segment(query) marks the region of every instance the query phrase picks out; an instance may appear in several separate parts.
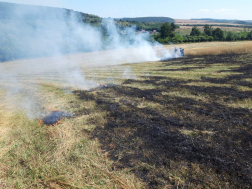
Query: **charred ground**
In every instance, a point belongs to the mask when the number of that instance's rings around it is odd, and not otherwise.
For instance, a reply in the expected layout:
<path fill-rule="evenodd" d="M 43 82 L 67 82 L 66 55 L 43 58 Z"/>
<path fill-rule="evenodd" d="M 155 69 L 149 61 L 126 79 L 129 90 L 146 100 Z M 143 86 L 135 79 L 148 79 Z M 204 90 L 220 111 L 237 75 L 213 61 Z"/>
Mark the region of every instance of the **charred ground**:
<path fill-rule="evenodd" d="M 82 130 L 92 138 L 96 138 L 101 142 L 101 147 L 114 162 L 114 170 L 126 169 L 133 173 L 143 180 L 148 188 L 248 188 L 252 187 L 252 134 L 251 130 L 252 124 L 252 89 L 252 73 L 252 55 L 219 55 L 217 56 L 186 57 L 174 60 L 154 63 L 138 64 L 132 65 L 132 71 L 140 68 L 142 73 L 150 73 L 149 76 L 142 75 L 136 80 L 129 79 L 124 81 L 122 85 L 113 85 L 89 91 L 78 90 L 73 93 L 79 97 L 79 102 L 72 102 L 72 107 L 77 109 L 75 113 L 79 116 L 92 115 L 88 120 L 88 124 L 96 126 L 91 130 Z M 94 108 L 84 108 L 78 110 L 78 103 L 85 103 L 91 101 L 96 104 Z"/>

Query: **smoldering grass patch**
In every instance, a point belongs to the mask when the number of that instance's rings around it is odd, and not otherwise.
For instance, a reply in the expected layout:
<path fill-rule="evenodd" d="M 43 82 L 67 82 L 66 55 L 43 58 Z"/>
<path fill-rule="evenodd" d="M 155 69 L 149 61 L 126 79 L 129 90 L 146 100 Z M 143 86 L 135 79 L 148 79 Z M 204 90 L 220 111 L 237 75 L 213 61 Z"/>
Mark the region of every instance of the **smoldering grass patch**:
<path fill-rule="evenodd" d="M 52 111 L 47 115 L 45 116 L 40 119 L 40 123 L 38 124 L 43 125 L 43 124 L 51 126 L 60 124 L 61 123 L 61 119 L 64 118 L 71 118 L 75 116 L 72 114 L 60 111 Z"/>
<path fill-rule="evenodd" d="M 44 127 L 39 126 L 36 120 L 27 120 L 24 114 L 15 115 L 12 120 L 14 125 L 17 125 L 13 132 L 8 133 L 8 139 L 3 145 L 10 144 L 9 148 L 5 150 L 5 152 L 1 159 L 2 164 L 7 165 L 9 161 L 13 163 L 5 166 L 6 172 L 2 177 L 8 179 L 7 185 L 11 187 L 17 186 L 24 187 L 28 186 L 37 187 L 45 186 L 50 187 L 61 187 L 63 186 L 75 188 L 86 187 L 107 187 L 112 188 L 116 185 L 126 188 L 140 188 L 140 182 L 135 179 L 130 173 L 124 172 L 112 171 L 111 162 L 103 154 L 99 148 L 99 143 L 89 139 L 88 135 L 92 132 L 96 125 L 90 125 L 93 120 L 95 124 L 102 123 L 103 115 L 84 116 L 80 115 L 74 119 L 64 120 L 60 125 L 53 127 Z M 52 86 L 48 86 L 44 88 L 45 95 L 49 93 L 59 99 L 56 103 L 60 102 L 66 106 L 69 102 L 69 109 L 73 104 L 75 107 L 77 102 L 74 95 L 64 94 L 59 88 Z M 95 105 L 91 102 L 86 102 L 84 106 L 76 107 L 82 109 L 82 107 L 91 108 Z M 93 114 L 91 111 L 87 114 Z"/>

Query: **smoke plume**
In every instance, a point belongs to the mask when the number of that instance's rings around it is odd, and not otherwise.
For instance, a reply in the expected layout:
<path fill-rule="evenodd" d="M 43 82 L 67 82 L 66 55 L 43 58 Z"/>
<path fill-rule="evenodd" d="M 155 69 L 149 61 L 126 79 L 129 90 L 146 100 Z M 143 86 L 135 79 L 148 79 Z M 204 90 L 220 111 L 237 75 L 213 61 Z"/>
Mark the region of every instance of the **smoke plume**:
<path fill-rule="evenodd" d="M 92 67 L 113 65 L 125 63 L 135 63 L 149 61 L 154 61 L 176 57 L 181 55 L 163 49 L 161 44 L 149 42 L 149 35 L 138 33 L 137 34 L 134 27 L 126 28 L 122 32 L 112 19 L 103 19 L 101 25 L 92 25 L 81 22 L 79 13 L 63 9 L 53 9 L 48 7 L 26 6 L 21 6 L 15 5 L 2 20 L 0 24 L 1 29 L 0 34 L 0 51 L 6 52 L 0 58 L 3 62 L 0 65 L 0 90 L 5 91 L 5 96 L 4 100 L 12 102 L 25 111 L 29 118 L 36 118 L 40 116 L 43 111 L 40 106 L 36 95 L 40 88 L 40 83 L 55 83 L 70 86 L 74 88 L 87 89 L 98 86 L 98 83 L 85 79 L 85 71 L 82 66 L 88 66 Z M 131 72 L 129 68 L 122 76 L 128 78 Z M 7 60 L 16 60 L 17 61 L 5 62 Z"/>

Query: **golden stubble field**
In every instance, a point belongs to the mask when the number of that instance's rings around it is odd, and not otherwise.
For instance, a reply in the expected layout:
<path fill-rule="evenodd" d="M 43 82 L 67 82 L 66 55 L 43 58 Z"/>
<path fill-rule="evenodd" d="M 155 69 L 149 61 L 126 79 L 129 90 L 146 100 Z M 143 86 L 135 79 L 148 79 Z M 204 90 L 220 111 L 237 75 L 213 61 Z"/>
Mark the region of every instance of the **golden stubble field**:
<path fill-rule="evenodd" d="M 217 22 L 212 22 L 209 20 L 198 20 L 182 19 L 175 19 L 175 24 L 185 25 L 189 24 L 190 25 L 202 24 L 217 25 L 228 25 L 241 26 L 242 24 L 223 23 Z"/>
<path fill-rule="evenodd" d="M 212 22 L 208 20 L 197 20 L 179 19 L 175 19 L 175 24 L 181 25 L 180 26 L 180 28 L 176 29 L 176 31 L 175 32 L 180 34 L 183 35 L 190 35 L 190 33 L 192 29 L 193 26 L 198 25 L 206 25 L 204 24 L 212 25 L 214 29 L 217 28 L 219 28 L 223 30 L 224 31 L 240 32 L 244 31 L 244 27 L 235 27 L 237 26 L 244 26 L 241 24 L 223 23 L 218 23 Z M 198 28 L 203 32 L 203 26 L 195 26 Z M 248 31 L 252 30 L 248 28 L 247 28 Z M 227 26 L 222 26 L 224 25 L 229 25 Z M 234 27 L 232 27 L 233 25 Z"/>
<path fill-rule="evenodd" d="M 93 52 L 60 57 L 35 59 L 9 62 L 0 64 L 2 72 L 0 79 L 1 90 L 0 117 L 0 188 L 7 188 L 250 188 L 252 183 L 251 156 L 251 121 L 252 113 L 251 66 L 251 42 L 213 42 L 175 45 L 184 48 L 187 56 L 183 58 L 161 61 L 144 62 L 141 58 L 134 62 L 134 51 L 124 52 L 123 56 L 115 57 L 114 54 L 123 54 L 116 51 Z M 39 119 L 47 113 L 57 110 L 72 113 L 74 117 L 62 119 L 60 124 L 55 126 L 39 125 Z M 72 76 L 79 75 L 85 76 L 84 80 Z M 173 45 L 164 47 L 173 49 Z"/>
<path fill-rule="evenodd" d="M 193 26 L 180 26 L 180 28 L 176 29 L 175 32 L 180 34 L 183 35 L 190 35 L 190 34 L 192 30 Z M 214 29 L 217 28 L 219 28 L 223 30 L 224 31 L 229 32 L 227 31 L 236 32 L 243 32 L 244 30 L 244 28 L 240 27 L 232 27 L 216 26 L 211 27 Z M 203 26 L 197 26 L 197 28 L 199 28 L 201 32 L 205 32 L 203 30 Z M 250 29 L 247 30 L 250 31 Z"/>

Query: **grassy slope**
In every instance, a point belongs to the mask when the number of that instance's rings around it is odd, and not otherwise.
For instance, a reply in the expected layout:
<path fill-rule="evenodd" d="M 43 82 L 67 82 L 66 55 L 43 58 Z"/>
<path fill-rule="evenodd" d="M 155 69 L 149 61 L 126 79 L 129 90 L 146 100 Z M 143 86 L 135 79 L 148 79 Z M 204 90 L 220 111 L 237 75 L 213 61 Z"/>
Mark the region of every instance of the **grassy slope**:
<path fill-rule="evenodd" d="M 52 110 L 58 109 L 74 113 L 77 117 L 63 120 L 61 125 L 51 127 L 38 125 L 39 120 L 28 120 L 23 112 L 9 110 L 7 102 L 1 102 L 0 116 L 1 137 L 0 146 L 0 188 L 132 188 L 143 188 L 147 187 L 156 188 L 175 188 L 180 187 L 197 188 L 251 188 L 251 138 L 252 96 L 251 64 L 252 58 L 251 54 L 239 55 L 226 55 L 188 57 L 167 61 L 87 69 L 86 76 L 99 81 L 112 77 L 118 85 L 114 86 L 99 88 L 92 91 L 76 90 L 73 94 L 65 93 L 58 85 L 44 83 L 38 92 L 45 109 Z M 127 78 L 121 78 L 126 68 L 128 71 Z M 197 47 L 192 45 L 186 49 L 191 52 Z M 0 95 L 5 95 L 3 90 Z"/>

